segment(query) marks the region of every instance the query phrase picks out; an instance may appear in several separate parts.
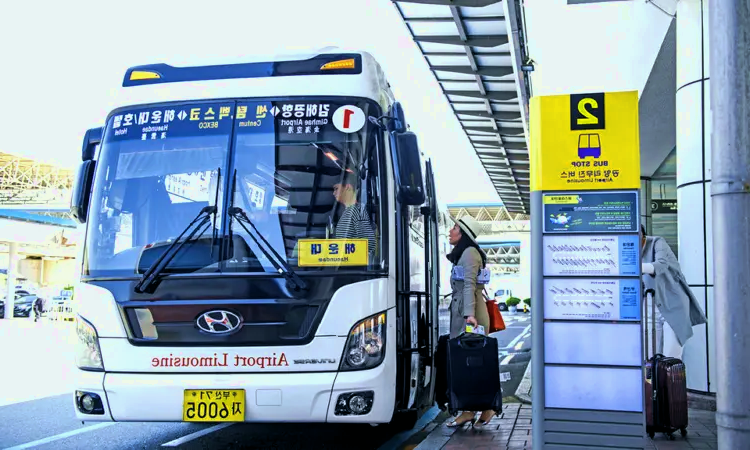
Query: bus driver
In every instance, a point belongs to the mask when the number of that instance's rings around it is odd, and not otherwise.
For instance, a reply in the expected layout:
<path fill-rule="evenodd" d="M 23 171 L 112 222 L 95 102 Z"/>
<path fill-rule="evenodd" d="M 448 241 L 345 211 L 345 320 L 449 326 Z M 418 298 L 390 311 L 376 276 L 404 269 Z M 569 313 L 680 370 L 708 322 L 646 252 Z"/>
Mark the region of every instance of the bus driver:
<path fill-rule="evenodd" d="M 376 236 L 373 228 L 366 213 L 363 208 L 358 202 L 357 198 L 359 182 L 359 176 L 350 169 L 344 173 L 341 181 L 333 186 L 333 195 L 337 202 L 344 206 L 344 210 L 335 228 L 334 237 L 337 239 L 368 239 L 368 249 L 370 256 L 374 253 Z"/>

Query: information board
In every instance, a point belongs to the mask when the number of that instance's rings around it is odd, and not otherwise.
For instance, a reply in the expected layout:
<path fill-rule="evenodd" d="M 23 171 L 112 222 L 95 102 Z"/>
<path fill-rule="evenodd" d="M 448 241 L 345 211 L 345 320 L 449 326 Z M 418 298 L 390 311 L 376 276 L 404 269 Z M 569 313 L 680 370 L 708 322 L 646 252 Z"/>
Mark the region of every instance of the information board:
<path fill-rule="evenodd" d="M 544 319 L 593 320 L 604 320 L 637 321 L 641 319 L 641 304 L 639 292 L 639 280 L 632 278 L 623 279 L 545 278 L 544 283 Z"/>
<path fill-rule="evenodd" d="M 530 107 L 530 163 L 532 262 L 532 298 L 536 302 L 531 326 L 534 330 L 531 370 L 534 383 L 532 394 L 532 437 L 535 450 L 562 445 L 596 447 L 605 442 L 608 448 L 639 448 L 646 430 L 637 426 L 622 428 L 623 421 L 632 424 L 645 423 L 644 406 L 642 298 L 641 283 L 640 207 L 639 203 L 640 173 L 638 91 L 608 93 L 590 93 L 532 97 Z M 559 428 L 560 417 L 570 422 L 568 427 Z M 618 415 L 602 415 L 602 410 Z"/>
<path fill-rule="evenodd" d="M 637 276 L 640 272 L 639 236 L 635 235 L 545 235 L 543 239 L 543 254 L 544 276 Z"/>
<path fill-rule="evenodd" d="M 545 193 L 543 198 L 544 208 L 544 233 L 577 233 L 638 232 L 638 211 L 637 192 L 632 192 L 583 192 L 573 195 L 569 193 Z"/>

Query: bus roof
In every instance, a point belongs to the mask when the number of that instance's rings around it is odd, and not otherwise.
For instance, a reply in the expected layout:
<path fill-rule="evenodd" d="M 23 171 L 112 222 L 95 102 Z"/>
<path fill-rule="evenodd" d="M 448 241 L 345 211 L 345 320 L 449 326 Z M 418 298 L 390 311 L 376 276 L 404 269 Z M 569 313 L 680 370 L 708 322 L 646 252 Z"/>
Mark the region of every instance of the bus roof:
<path fill-rule="evenodd" d="M 368 98 L 377 102 L 384 108 L 393 101 L 393 95 L 378 62 L 366 51 L 343 51 L 337 48 L 328 48 L 314 53 L 303 55 L 283 55 L 235 64 L 185 67 L 177 67 L 166 64 L 155 64 L 132 67 L 126 71 L 120 92 L 122 97 L 118 102 L 118 106 L 136 105 L 161 102 L 199 100 L 217 98 L 287 97 L 296 96 L 344 96 Z"/>

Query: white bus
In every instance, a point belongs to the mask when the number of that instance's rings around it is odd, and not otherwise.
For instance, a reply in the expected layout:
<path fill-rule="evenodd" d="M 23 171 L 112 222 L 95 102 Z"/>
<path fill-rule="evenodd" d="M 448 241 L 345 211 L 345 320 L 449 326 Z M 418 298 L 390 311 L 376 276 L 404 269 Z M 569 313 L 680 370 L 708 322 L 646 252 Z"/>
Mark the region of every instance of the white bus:
<path fill-rule="evenodd" d="M 422 155 L 378 63 L 367 53 L 332 50 L 309 55 L 230 65 L 183 67 L 158 64 L 128 68 L 123 81 L 121 106 L 109 113 L 103 127 L 87 131 L 71 204 L 72 215 L 87 227 L 80 282 L 76 287 L 77 328 L 75 412 L 81 421 L 322 422 L 412 425 L 434 402 L 434 351 L 437 340 L 437 298 L 451 288 L 440 280 L 445 251 L 438 243 L 438 205 L 431 165 Z"/>

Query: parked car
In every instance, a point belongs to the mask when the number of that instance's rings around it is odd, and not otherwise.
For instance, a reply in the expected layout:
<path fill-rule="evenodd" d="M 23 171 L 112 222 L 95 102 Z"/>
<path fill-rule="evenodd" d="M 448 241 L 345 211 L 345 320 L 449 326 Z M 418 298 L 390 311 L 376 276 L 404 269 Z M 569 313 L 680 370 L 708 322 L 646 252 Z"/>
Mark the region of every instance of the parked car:
<path fill-rule="evenodd" d="M 508 307 L 506 303 L 506 299 L 511 295 L 511 290 L 500 289 L 495 291 L 494 296 L 494 300 L 498 303 L 498 308 L 501 312 L 504 311 L 508 311 Z"/>
<path fill-rule="evenodd" d="M 23 290 L 19 290 L 15 292 L 14 305 L 14 317 L 28 318 L 32 316 L 34 302 L 37 300 L 38 296 Z M 5 317 L 5 297 L 0 298 L 0 319 Z"/>

